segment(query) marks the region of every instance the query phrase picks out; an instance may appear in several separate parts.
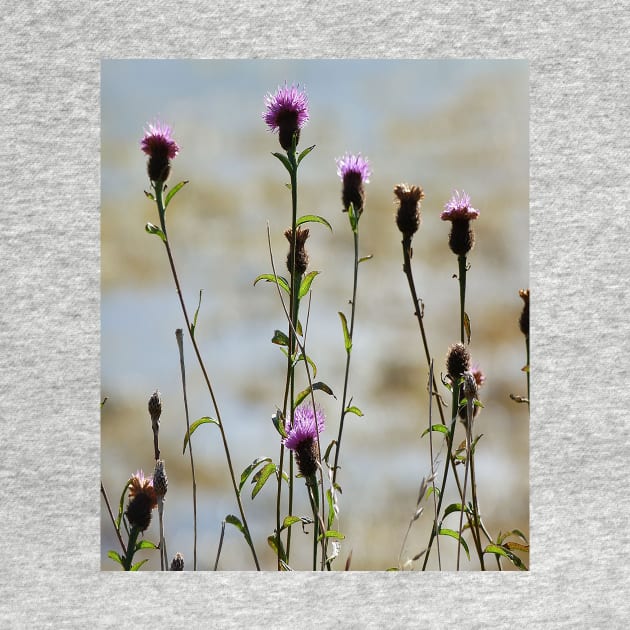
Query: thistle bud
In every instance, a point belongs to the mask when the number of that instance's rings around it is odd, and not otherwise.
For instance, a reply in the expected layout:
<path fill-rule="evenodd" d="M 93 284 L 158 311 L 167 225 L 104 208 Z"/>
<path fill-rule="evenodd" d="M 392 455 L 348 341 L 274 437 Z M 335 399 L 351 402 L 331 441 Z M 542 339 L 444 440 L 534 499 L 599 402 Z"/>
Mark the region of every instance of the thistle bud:
<path fill-rule="evenodd" d="M 305 243 L 309 235 L 309 229 L 298 227 L 296 231 L 296 244 L 295 269 L 298 276 L 303 276 L 308 266 L 309 258 L 305 248 Z M 283 233 L 289 242 L 290 248 L 287 258 L 287 268 L 291 274 L 293 255 L 293 233 L 290 227 Z"/>
<path fill-rule="evenodd" d="M 446 364 L 447 372 L 453 383 L 456 383 L 464 374 L 466 372 L 470 370 L 470 363 L 471 359 L 468 349 L 462 344 L 458 342 L 450 346 L 447 356 Z"/>
<path fill-rule="evenodd" d="M 394 193 L 399 201 L 399 207 L 396 216 L 396 223 L 404 238 L 410 240 L 418 229 L 421 223 L 420 206 L 420 202 L 424 197 L 424 193 L 421 187 L 415 186 L 410 187 L 406 184 L 399 184 L 394 189 Z"/>
<path fill-rule="evenodd" d="M 131 479 L 129 493 L 129 502 L 125 514 L 130 525 L 137 528 L 141 531 L 145 531 L 150 525 L 152 515 L 152 511 L 157 505 L 157 496 L 151 478 L 145 478 L 142 471 L 138 471 Z"/>
<path fill-rule="evenodd" d="M 160 459 L 156 461 L 153 477 L 153 486 L 156 494 L 158 498 L 162 497 L 166 494 L 167 490 L 168 484 L 167 476 L 165 470 L 165 465 L 163 460 Z"/>
<path fill-rule="evenodd" d="M 519 295 L 523 300 L 524 304 L 523 309 L 519 318 L 519 327 L 521 331 L 525 336 L 528 340 L 529 334 L 529 289 L 519 289 Z"/>

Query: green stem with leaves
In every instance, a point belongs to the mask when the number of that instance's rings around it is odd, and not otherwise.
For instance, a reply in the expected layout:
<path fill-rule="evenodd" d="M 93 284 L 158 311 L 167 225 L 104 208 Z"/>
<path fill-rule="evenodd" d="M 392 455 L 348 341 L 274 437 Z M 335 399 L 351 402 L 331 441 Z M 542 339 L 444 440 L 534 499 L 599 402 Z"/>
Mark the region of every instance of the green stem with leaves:
<path fill-rule="evenodd" d="M 164 181 L 157 181 L 152 184 L 155 192 L 155 199 L 159 214 L 162 240 L 165 246 L 170 266 L 189 336 L 198 361 L 215 410 L 217 422 L 220 432 L 233 488 L 241 517 L 246 540 L 251 550 L 256 568 L 260 571 L 260 566 L 249 530 L 233 468 L 228 442 L 215 394 L 193 332 L 181 288 L 168 238 L 165 217 L 166 207 L 163 200 Z"/>

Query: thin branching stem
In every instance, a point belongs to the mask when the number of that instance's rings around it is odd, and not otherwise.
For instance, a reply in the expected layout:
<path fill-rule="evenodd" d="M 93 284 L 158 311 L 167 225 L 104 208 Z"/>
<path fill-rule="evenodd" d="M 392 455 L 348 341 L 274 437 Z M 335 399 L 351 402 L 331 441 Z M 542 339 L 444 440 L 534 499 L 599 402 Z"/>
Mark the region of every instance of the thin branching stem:
<path fill-rule="evenodd" d="M 165 219 L 165 211 L 162 197 L 164 182 L 158 181 L 153 184 L 156 195 L 156 199 L 162 231 L 164 235 L 163 241 L 165 246 L 170 266 L 189 336 L 199 364 L 214 407 L 228 466 L 229 472 L 242 521 L 244 529 L 247 534 L 245 537 L 250 547 L 257 571 L 261 569 L 249 530 L 235 476 L 226 434 L 216 397 L 197 343 L 191 328 L 190 321 L 185 303 L 168 238 Z"/>
<path fill-rule="evenodd" d="M 109 515 L 113 525 L 124 555 L 127 553 L 125 544 L 121 536 L 120 531 L 118 527 L 116 527 L 116 522 L 113 515 L 108 499 L 106 492 L 101 481 L 101 494 L 103 495 Z"/>
<path fill-rule="evenodd" d="M 190 459 L 192 480 L 193 508 L 194 541 L 193 548 L 193 570 L 197 571 L 197 499 L 195 470 L 192 445 L 192 438 L 190 434 L 189 412 L 187 398 L 186 378 L 183 345 L 183 330 L 178 328 L 175 333 L 177 342 L 180 360 L 180 365 L 182 377 L 182 385 L 184 404 L 188 442 L 188 446 Z"/>

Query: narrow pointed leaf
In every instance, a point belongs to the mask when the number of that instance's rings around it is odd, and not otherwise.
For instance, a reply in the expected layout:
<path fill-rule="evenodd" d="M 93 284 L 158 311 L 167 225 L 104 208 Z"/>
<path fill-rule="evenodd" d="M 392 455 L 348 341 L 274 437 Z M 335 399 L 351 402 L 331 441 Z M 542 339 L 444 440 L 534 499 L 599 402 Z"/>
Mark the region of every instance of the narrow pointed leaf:
<path fill-rule="evenodd" d="M 193 321 L 190 328 L 191 332 L 191 336 L 194 338 L 195 331 L 197 323 L 197 320 L 201 304 L 202 294 L 202 290 L 200 290 L 199 293 L 199 299 L 197 308 L 194 314 Z"/>
<path fill-rule="evenodd" d="M 282 162 L 288 172 L 291 173 L 292 171 L 292 167 L 287 157 L 284 155 L 280 153 L 277 152 L 271 153 Z"/>
<path fill-rule="evenodd" d="M 329 386 L 322 382 L 315 382 L 312 386 L 312 390 L 315 391 L 317 390 L 322 391 L 334 397 L 334 394 L 332 390 Z M 298 394 L 295 400 L 295 408 L 311 393 L 311 388 L 309 387 Z"/>
<path fill-rule="evenodd" d="M 298 157 L 297 162 L 298 166 L 299 165 L 303 158 L 307 156 L 315 147 L 317 145 L 313 145 L 303 150 Z"/>
<path fill-rule="evenodd" d="M 451 504 L 445 509 L 443 519 L 444 519 L 450 514 L 454 512 L 458 512 L 462 511 L 462 507 L 461 503 L 454 503 L 452 504 Z"/>
<path fill-rule="evenodd" d="M 468 559 L 470 560 L 470 556 L 468 546 L 465 540 L 461 537 L 457 531 L 445 528 L 439 528 L 439 534 L 449 536 L 458 540 L 464 549 L 466 553 Z"/>
<path fill-rule="evenodd" d="M 349 406 L 351 407 L 347 407 L 344 411 L 344 413 L 352 413 L 360 417 L 364 415 L 363 413 L 358 407 L 354 406 Z"/>
<path fill-rule="evenodd" d="M 283 439 L 287 437 L 287 435 L 284 426 L 283 415 L 281 411 L 277 410 L 272 416 L 272 421 L 277 431 Z"/>
<path fill-rule="evenodd" d="M 149 222 L 145 225 L 145 229 L 149 234 L 153 234 L 159 236 L 163 242 L 166 242 L 166 237 L 164 233 L 160 228 Z"/>
<path fill-rule="evenodd" d="M 308 292 L 315 276 L 319 274 L 319 271 L 312 271 L 305 276 L 302 280 L 300 286 L 298 297 L 298 299 L 302 299 Z"/>
<path fill-rule="evenodd" d="M 180 189 L 190 181 L 186 180 L 180 182 L 170 189 L 166 196 L 164 206 L 165 210 L 167 208 L 171 200 Z"/>
<path fill-rule="evenodd" d="M 450 433 L 449 429 L 444 425 L 440 424 L 433 424 L 430 429 L 425 429 L 421 436 L 422 437 L 431 431 L 439 432 L 444 434 L 448 437 Z"/>
<path fill-rule="evenodd" d="M 155 198 L 153 194 L 145 190 L 144 193 L 146 197 L 153 201 L 155 201 Z"/>
<path fill-rule="evenodd" d="M 277 471 L 276 466 L 273 462 L 269 463 L 256 474 L 252 481 L 256 481 L 256 484 L 252 491 L 252 500 L 257 495 L 271 475 Z"/>
<path fill-rule="evenodd" d="M 157 549 L 158 547 L 156 544 L 148 540 L 143 540 L 136 543 L 136 548 L 135 546 L 136 551 L 142 549 Z"/>
<path fill-rule="evenodd" d="M 346 316 L 345 316 L 343 312 L 338 312 L 341 320 L 344 338 L 344 343 L 346 352 L 350 352 L 352 345 L 352 341 L 349 334 Z"/>
<path fill-rule="evenodd" d="M 335 518 L 334 503 L 333 499 L 332 490 L 329 488 L 326 492 L 326 494 L 328 505 L 327 529 L 330 530 Z"/>
<path fill-rule="evenodd" d="M 122 558 L 119 553 L 114 550 L 110 550 L 107 555 L 108 555 L 108 557 L 122 565 L 123 565 L 123 561 Z"/>
<path fill-rule="evenodd" d="M 312 377 L 315 378 L 317 374 L 317 369 L 316 365 L 312 359 L 310 357 L 306 356 L 306 360 L 313 370 Z M 299 361 L 304 360 L 304 356 L 302 353 L 298 356 L 297 361 Z"/>
<path fill-rule="evenodd" d="M 290 295 L 290 289 L 288 281 L 284 277 L 280 276 L 275 276 L 272 274 L 261 274 L 255 279 L 254 284 L 255 285 L 261 280 L 273 283 L 277 283 L 286 293 Z"/>
<path fill-rule="evenodd" d="M 298 218 L 296 221 L 296 226 L 299 226 L 305 223 L 320 223 L 326 226 L 332 231 L 332 227 L 328 221 L 324 218 L 317 215 L 313 215 L 309 214 Z"/>
<path fill-rule="evenodd" d="M 371 254 L 363 257 L 359 258 L 358 263 L 360 263 L 369 260 L 373 258 L 373 255 Z"/>
<path fill-rule="evenodd" d="M 275 330 L 272 339 L 271 338 L 272 343 L 283 346 L 289 346 L 289 339 L 286 334 L 279 330 Z"/>
<path fill-rule="evenodd" d="M 129 479 L 124 487 L 120 497 L 118 509 L 118 514 L 116 520 L 116 529 L 119 530 L 124 508 L 124 501 L 127 490 L 131 483 L 131 479 Z"/>
<path fill-rule="evenodd" d="M 149 559 L 144 559 L 135 564 L 131 567 L 130 571 L 138 571 L 142 565 L 149 561 L 147 560 Z"/>
<path fill-rule="evenodd" d="M 528 570 L 525 564 L 515 554 L 501 546 L 491 544 L 486 547 L 483 553 L 491 553 L 503 556 L 509 559 L 515 566 L 521 570 Z"/>
<path fill-rule="evenodd" d="M 333 538 L 341 540 L 345 539 L 345 535 L 338 531 L 334 530 L 327 530 L 324 534 L 326 538 Z"/>
<path fill-rule="evenodd" d="M 516 550 L 525 552 L 529 552 L 529 545 L 524 544 L 511 541 L 507 541 L 504 543 L 504 547 L 510 550 Z"/>
<path fill-rule="evenodd" d="M 244 485 L 251 474 L 255 469 L 263 463 L 273 461 L 268 457 L 259 457 L 254 460 L 247 468 L 245 468 L 241 475 L 239 489 L 239 493 L 240 493 Z"/>
<path fill-rule="evenodd" d="M 470 344 L 471 334 L 471 328 L 470 321 L 469 317 L 467 313 L 464 313 L 464 327 L 466 332 L 467 340 L 467 344 Z"/>
<path fill-rule="evenodd" d="M 185 434 L 183 445 L 183 453 L 185 453 L 187 444 L 188 444 L 190 438 L 196 429 L 203 424 L 210 423 L 215 424 L 219 427 L 219 423 L 216 419 L 209 417 L 202 417 L 194 422 L 190 425 L 190 429 Z"/>
<path fill-rule="evenodd" d="M 302 520 L 300 517 L 294 516 L 288 516 L 284 518 L 283 525 L 282 524 L 281 530 L 283 530 L 289 527 L 295 523 L 299 522 Z"/>

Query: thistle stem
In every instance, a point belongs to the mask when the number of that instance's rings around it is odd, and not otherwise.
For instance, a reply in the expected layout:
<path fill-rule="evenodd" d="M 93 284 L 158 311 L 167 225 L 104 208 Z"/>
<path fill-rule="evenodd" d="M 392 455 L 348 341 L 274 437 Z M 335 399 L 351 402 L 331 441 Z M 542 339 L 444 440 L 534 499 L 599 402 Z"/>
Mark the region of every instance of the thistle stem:
<path fill-rule="evenodd" d="M 215 395 L 195 338 L 191 329 L 190 321 L 181 289 L 167 234 L 165 218 L 165 210 L 162 197 L 164 181 L 156 181 L 153 185 L 156 196 L 156 200 L 162 231 L 164 235 L 164 242 L 170 266 L 189 336 L 198 361 L 215 410 L 233 488 L 244 528 L 247 534 L 246 539 L 251 549 L 257 571 L 261 569 L 250 534 L 234 472 L 226 434 Z"/>

